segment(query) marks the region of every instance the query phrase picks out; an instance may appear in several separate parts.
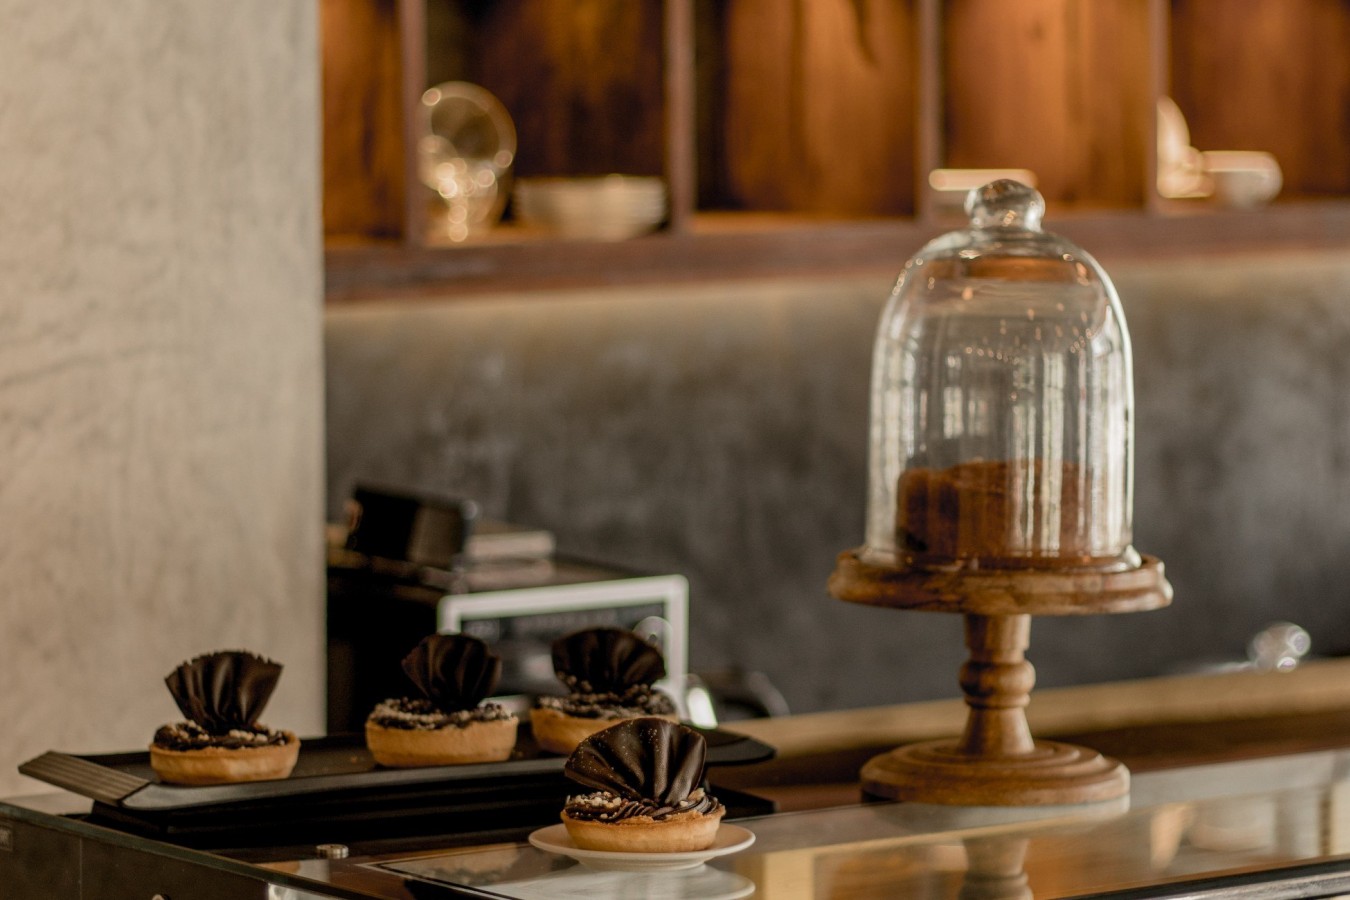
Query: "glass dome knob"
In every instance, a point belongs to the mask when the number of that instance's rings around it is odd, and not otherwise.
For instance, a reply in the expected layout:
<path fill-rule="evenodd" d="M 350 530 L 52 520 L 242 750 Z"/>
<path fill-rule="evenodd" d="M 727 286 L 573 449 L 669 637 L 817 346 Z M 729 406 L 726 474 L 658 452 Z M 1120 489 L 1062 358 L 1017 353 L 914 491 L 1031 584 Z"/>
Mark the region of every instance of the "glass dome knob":
<path fill-rule="evenodd" d="M 965 200 L 965 211 L 977 229 L 1008 228 L 1030 231 L 1039 231 L 1045 208 L 1044 198 L 1035 189 L 1014 180 L 1002 179 L 971 190 Z"/>

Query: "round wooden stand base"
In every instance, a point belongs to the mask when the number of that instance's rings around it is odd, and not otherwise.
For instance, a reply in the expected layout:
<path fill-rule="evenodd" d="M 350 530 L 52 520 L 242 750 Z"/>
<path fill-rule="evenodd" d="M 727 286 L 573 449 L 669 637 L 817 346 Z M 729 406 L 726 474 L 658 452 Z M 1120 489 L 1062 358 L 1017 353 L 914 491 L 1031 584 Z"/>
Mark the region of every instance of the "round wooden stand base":
<path fill-rule="evenodd" d="M 953 739 L 908 745 L 870 759 L 861 770 L 862 789 L 867 794 L 888 799 L 961 806 L 1028 806 L 1084 804 L 1113 800 L 1128 794 L 1130 781 L 1126 766 L 1093 750 L 1063 743 L 1035 740 L 1031 751 L 1006 757 L 976 756 L 962 750 L 959 741 Z"/>
<path fill-rule="evenodd" d="M 1033 806 L 1086 804 L 1120 798 L 1129 791 L 1129 771 L 1121 764 L 1089 749 L 1032 738 L 1024 711 L 1035 683 L 1035 670 L 1025 658 L 1032 616 L 1132 612 L 1165 607 L 1173 596 L 1159 560 L 1129 550 L 1120 557 L 1120 567 L 1104 570 L 1057 567 L 1052 569 L 935 571 L 868 564 L 856 550 L 841 554 L 830 584 L 831 593 L 841 600 L 890 608 L 963 613 L 969 656 L 958 678 L 969 711 L 964 732 L 959 739 L 904 746 L 870 760 L 860 772 L 863 792 L 883 798 L 960 806 Z"/>

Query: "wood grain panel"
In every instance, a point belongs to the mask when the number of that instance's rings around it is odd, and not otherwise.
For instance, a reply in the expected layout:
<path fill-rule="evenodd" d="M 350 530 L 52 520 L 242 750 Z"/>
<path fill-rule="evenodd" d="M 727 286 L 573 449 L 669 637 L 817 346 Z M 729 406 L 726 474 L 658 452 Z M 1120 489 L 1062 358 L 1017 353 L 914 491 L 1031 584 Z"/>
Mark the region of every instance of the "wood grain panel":
<path fill-rule="evenodd" d="M 908 214 L 914 211 L 916 67 L 914 3 L 897 0 L 735 0 L 725 6 L 720 50 L 724 53 L 721 78 L 705 101 L 717 107 L 717 128 L 724 140 L 719 196 L 705 198 L 710 206 L 859 216 Z"/>
<path fill-rule="evenodd" d="M 500 0 L 473 4 L 471 14 L 479 40 L 476 57 L 469 63 L 470 77 L 497 95 L 515 120 L 519 142 L 516 171 L 520 176 L 589 175 L 612 173 L 661 175 L 665 148 L 662 28 L 664 11 L 660 0 Z"/>
<path fill-rule="evenodd" d="M 1284 171 L 1285 195 L 1343 194 L 1350 190 L 1350 5 L 1342 0 L 1172 0 L 1172 93 L 1187 118 L 1193 144 L 1201 150 L 1234 149 L 1265 150 L 1275 155 Z"/>
<path fill-rule="evenodd" d="M 395 0 L 321 0 L 320 21 L 322 40 L 324 232 L 331 236 L 399 237 L 403 234 L 405 211 L 405 161 L 398 9 Z"/>
<path fill-rule="evenodd" d="M 1145 199 L 1153 99 L 1151 90 L 1148 5 L 1135 0 L 951 0 L 944 12 L 945 136 L 947 165 L 955 167 L 1023 167 L 1037 172 L 1040 190 L 1050 202 L 1089 208 L 1142 205 Z"/>

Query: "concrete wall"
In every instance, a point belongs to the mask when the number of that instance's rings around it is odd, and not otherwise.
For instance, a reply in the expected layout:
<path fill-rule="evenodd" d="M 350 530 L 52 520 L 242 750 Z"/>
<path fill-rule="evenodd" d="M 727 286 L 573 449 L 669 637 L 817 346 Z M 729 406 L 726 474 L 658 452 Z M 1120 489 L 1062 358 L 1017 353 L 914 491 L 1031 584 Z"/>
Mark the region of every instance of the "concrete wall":
<path fill-rule="evenodd" d="M 868 382 L 872 335 L 894 272 L 848 278 L 614 290 L 331 309 L 327 316 L 329 511 L 335 517 L 353 482 L 362 478 L 474 496 L 491 516 L 553 528 L 564 552 L 689 577 L 692 594 L 691 665 L 706 670 L 737 663 L 767 672 L 798 712 L 952 695 L 963 654 L 959 617 L 854 607 L 828 598 L 824 585 L 838 551 L 862 542 Z M 1275 618 L 1307 626 L 1321 652 L 1350 650 L 1350 645 L 1350 377 L 1350 256 L 1308 255 L 1111 266 L 1134 338 L 1137 400 L 1136 546 L 1164 558 L 1177 593 L 1171 609 L 1145 614 L 1035 621 L 1030 654 L 1043 686 L 1149 675 L 1206 660 L 1239 660 L 1249 636 Z"/>
<path fill-rule="evenodd" d="M 265 720 L 313 733 L 323 722 L 321 291 L 316 9 L 313 4 L 247 0 L 226 4 L 141 0 L 53 3 L 0 1 L 0 386 L 0 795 L 40 788 L 14 771 L 19 761 L 51 748 L 79 752 L 143 747 L 159 723 L 179 717 L 161 679 L 184 658 L 213 649 L 243 646 L 275 657 L 287 667 Z"/>

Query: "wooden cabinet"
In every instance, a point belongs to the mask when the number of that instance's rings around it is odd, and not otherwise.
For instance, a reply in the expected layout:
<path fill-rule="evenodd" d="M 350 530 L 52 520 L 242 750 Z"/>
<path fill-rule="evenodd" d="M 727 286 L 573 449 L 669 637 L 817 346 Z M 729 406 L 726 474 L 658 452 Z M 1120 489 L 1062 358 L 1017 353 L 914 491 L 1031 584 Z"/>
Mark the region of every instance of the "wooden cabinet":
<path fill-rule="evenodd" d="M 784 3 L 780 0 L 745 0 L 733 3 L 702 2 L 695 9 L 695 56 L 698 74 L 695 166 L 699 175 L 698 209 L 793 213 L 834 217 L 911 216 L 917 211 L 916 192 L 920 38 L 915 3 L 905 0 Z"/>
<path fill-rule="evenodd" d="M 1048 203 L 1085 209 L 1139 207 L 1147 203 L 1157 77 L 1152 53 L 1149 3 L 1138 0 L 948 0 L 940 20 L 942 105 L 943 165 L 960 168 L 1016 167 L 1032 170 Z"/>
<path fill-rule="evenodd" d="M 533 270 L 541 281 L 577 253 L 619 275 L 664 253 L 678 259 L 712 252 L 714 237 L 729 235 L 773 259 L 768 242 L 795 244 L 799 262 L 836 245 L 810 237 L 848 226 L 888 225 L 896 236 L 942 231 L 927 176 L 938 167 L 1032 169 L 1054 222 L 1104 216 L 1129 228 L 1184 232 L 1227 243 L 1224 220 L 1244 235 L 1254 233 L 1250 217 L 1267 217 L 1276 229 L 1333 242 L 1341 238 L 1339 206 L 1350 198 L 1350 11 L 1344 0 L 717 0 L 322 0 L 325 229 L 339 288 L 387 261 L 386 283 L 455 282 L 460 270 L 480 279 Z M 661 233 L 616 245 L 560 251 L 553 240 L 527 235 L 509 221 L 473 245 L 439 246 L 428 235 L 434 197 L 416 179 L 415 109 L 424 88 L 448 79 L 480 83 L 503 101 L 518 129 L 517 177 L 619 173 L 664 176 L 670 195 L 670 218 Z M 1336 201 L 1303 217 L 1269 209 L 1234 216 L 1203 201 L 1163 202 L 1156 190 L 1156 100 L 1170 94 L 1185 113 L 1197 148 L 1270 150 L 1285 169 L 1281 207 L 1311 200 Z M 1218 219 L 1197 227 L 1194 212 Z"/>
<path fill-rule="evenodd" d="M 1257 0 L 1174 0 L 1169 5 L 1171 38 L 1169 60 L 1172 94 L 1186 116 L 1194 144 L 1202 149 L 1259 149 L 1273 152 L 1284 171 L 1283 201 L 1350 196 L 1350 5 L 1343 0 L 1285 0 L 1274 4 Z"/>
<path fill-rule="evenodd" d="M 410 167 L 405 96 L 422 76 L 400 30 L 401 23 L 410 31 L 417 26 L 413 20 L 414 4 L 401 4 L 393 0 L 322 0 L 320 7 L 322 68 L 323 184 L 323 216 L 325 236 L 358 236 L 371 239 L 412 239 L 413 223 L 409 221 Z"/>

